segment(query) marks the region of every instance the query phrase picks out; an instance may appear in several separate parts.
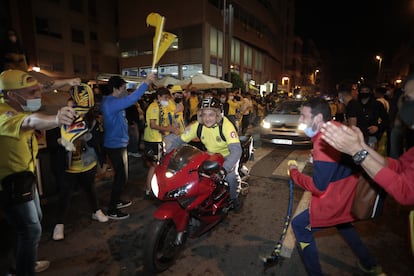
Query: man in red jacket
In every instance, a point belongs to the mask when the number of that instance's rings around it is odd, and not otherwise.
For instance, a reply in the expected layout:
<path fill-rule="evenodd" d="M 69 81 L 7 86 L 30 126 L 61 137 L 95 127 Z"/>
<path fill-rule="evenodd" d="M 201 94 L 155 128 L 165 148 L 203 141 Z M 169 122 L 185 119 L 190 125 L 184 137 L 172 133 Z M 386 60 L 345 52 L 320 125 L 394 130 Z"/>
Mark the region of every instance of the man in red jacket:
<path fill-rule="evenodd" d="M 298 244 L 298 249 L 301 255 L 306 269 L 309 275 L 322 275 L 316 244 L 313 233 L 323 228 L 335 226 L 359 259 L 359 267 L 363 272 L 375 275 L 382 273 L 382 269 L 377 264 L 375 259 L 364 245 L 351 222 L 355 220 L 351 213 L 351 207 L 359 175 L 348 165 L 343 161 L 342 154 L 321 139 L 320 129 L 324 123 L 330 120 L 331 115 L 328 103 L 322 99 L 316 98 L 305 103 L 301 110 L 300 123 L 306 124 L 305 134 L 312 138 L 313 146 L 312 154 L 313 160 L 313 177 L 300 173 L 295 165 L 289 165 L 291 179 L 299 186 L 312 193 L 310 207 L 295 217 L 292 222 L 292 228 Z"/>

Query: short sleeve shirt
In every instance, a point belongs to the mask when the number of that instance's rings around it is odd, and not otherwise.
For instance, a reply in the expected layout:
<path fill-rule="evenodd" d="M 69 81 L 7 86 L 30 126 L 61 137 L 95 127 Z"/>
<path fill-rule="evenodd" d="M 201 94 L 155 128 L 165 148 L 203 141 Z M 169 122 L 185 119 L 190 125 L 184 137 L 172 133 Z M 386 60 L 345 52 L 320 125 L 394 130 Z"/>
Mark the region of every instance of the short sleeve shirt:
<path fill-rule="evenodd" d="M 158 102 L 154 101 L 148 107 L 146 113 L 146 126 L 144 132 L 144 141 L 149 142 L 162 142 L 162 136 L 159 130 L 153 129 L 150 126 L 150 121 L 154 119 L 156 124 L 159 125 L 160 117 L 160 112 Z"/>
<path fill-rule="evenodd" d="M 228 144 L 240 143 L 240 141 L 236 131 L 232 123 L 224 116 L 222 123 L 223 124 L 222 129 L 223 136 L 226 138 L 226 141 L 222 140 L 220 133 L 220 129 L 217 124 L 213 127 L 203 127 L 202 130 L 200 139 L 206 148 L 208 152 L 213 153 L 220 153 L 223 157 L 227 157 L 230 153 L 228 148 Z M 181 137 L 182 140 L 187 143 L 197 137 L 197 129 L 200 122 L 197 121 L 187 127 Z"/>
<path fill-rule="evenodd" d="M 16 111 L 6 103 L 0 103 L 0 146 L 1 150 L 0 163 L 0 180 L 13 173 L 28 170 L 34 172 L 35 165 L 34 158 L 37 156 L 38 146 L 33 130 L 25 131 L 20 130 L 22 124 L 24 120 L 29 114 Z"/>

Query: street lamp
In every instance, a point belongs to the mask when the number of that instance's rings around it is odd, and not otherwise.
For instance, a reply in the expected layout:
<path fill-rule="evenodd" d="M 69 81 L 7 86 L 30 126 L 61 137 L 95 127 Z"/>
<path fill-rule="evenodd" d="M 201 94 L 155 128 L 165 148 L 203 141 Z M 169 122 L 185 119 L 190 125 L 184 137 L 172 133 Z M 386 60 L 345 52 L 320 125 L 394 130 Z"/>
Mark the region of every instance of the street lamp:
<path fill-rule="evenodd" d="M 374 58 L 376 58 L 377 61 L 378 59 L 378 70 L 377 81 L 380 81 L 381 68 L 382 64 L 382 57 L 378 55 Z"/>

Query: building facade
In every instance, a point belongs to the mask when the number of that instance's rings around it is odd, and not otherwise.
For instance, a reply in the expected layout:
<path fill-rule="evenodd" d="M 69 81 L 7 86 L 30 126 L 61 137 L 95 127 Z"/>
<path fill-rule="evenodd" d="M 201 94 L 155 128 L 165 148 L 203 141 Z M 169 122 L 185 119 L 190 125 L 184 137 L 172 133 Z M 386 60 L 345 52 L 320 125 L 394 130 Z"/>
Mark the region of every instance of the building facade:
<path fill-rule="evenodd" d="M 164 30 L 176 34 L 177 39 L 161 59 L 156 69 L 159 77 L 170 76 L 180 79 L 188 78 L 196 73 L 201 73 L 228 80 L 225 74 L 231 71 L 239 74 L 246 83 L 252 80 L 257 84 L 262 84 L 268 81 L 279 83 L 285 73 L 285 68 L 292 59 L 289 55 L 293 39 L 294 11 L 294 1 L 282 0 L 257 0 L 253 1 L 243 0 L 226 1 L 222 0 L 198 0 L 194 1 L 176 0 L 171 1 L 163 0 L 155 2 L 141 2 L 130 0 L 119 1 L 119 44 L 121 55 L 120 64 L 122 75 L 135 76 L 145 76 L 151 69 L 154 28 L 146 26 L 146 16 L 152 12 L 158 13 L 166 18 Z"/>
<path fill-rule="evenodd" d="M 0 13 L 1 33 L 4 34 L 9 27 L 16 30 L 27 53 L 29 64 L 29 69 L 35 66 L 39 67 L 41 72 L 54 77 L 80 76 L 84 80 L 94 79 L 98 72 L 119 72 L 119 54 L 117 46 L 117 1 L 107 0 L 90 0 L 86 1 L 78 0 L 21 0 L 17 1 L 5 0 L 5 2 Z"/>

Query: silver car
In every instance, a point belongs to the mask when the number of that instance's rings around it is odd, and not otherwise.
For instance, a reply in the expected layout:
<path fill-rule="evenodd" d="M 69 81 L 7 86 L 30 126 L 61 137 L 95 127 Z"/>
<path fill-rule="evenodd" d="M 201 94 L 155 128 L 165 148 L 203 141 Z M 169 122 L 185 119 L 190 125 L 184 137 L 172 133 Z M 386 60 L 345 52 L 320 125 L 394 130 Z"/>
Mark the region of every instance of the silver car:
<path fill-rule="evenodd" d="M 300 115 L 300 110 L 304 102 L 296 100 L 287 100 L 275 106 L 277 107 L 269 114 L 262 121 L 260 130 L 261 134 L 260 136 L 262 141 L 282 145 L 311 145 L 311 139 L 305 135 L 304 130 L 307 126 L 298 122 Z"/>

